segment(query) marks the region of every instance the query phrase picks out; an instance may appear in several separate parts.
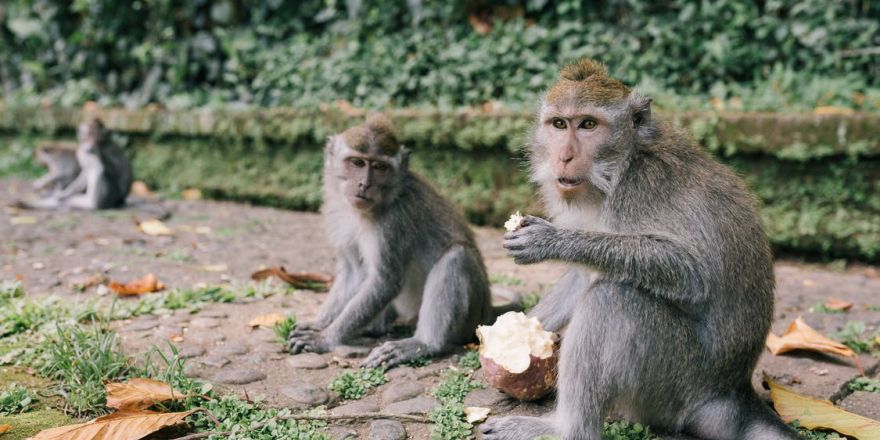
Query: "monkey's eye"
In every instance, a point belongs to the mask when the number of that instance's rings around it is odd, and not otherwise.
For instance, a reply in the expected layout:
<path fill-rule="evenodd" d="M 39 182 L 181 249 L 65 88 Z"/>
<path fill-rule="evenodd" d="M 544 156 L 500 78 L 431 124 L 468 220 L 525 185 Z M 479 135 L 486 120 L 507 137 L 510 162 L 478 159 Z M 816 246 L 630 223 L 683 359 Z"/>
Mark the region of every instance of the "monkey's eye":
<path fill-rule="evenodd" d="M 382 172 L 386 171 L 390 168 L 388 164 L 381 162 L 377 162 L 373 163 L 372 168 L 377 171 Z"/>
<path fill-rule="evenodd" d="M 558 118 L 554 118 L 551 122 L 552 126 L 557 129 L 566 129 L 567 127 L 567 123 L 562 119 Z"/>
<path fill-rule="evenodd" d="M 590 119 L 586 119 L 580 124 L 579 128 L 590 130 L 594 129 L 597 125 L 597 121 Z"/>
<path fill-rule="evenodd" d="M 357 168 L 361 168 L 365 166 L 366 166 L 366 161 L 362 159 L 358 158 L 352 158 L 354 159 L 350 159 L 350 163 Z"/>

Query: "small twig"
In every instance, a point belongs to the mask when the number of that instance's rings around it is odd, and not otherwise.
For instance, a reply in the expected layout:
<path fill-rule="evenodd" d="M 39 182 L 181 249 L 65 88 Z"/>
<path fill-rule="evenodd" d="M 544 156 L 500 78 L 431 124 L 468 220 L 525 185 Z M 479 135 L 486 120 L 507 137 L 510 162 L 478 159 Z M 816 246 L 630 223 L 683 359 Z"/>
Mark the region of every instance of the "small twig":
<path fill-rule="evenodd" d="M 202 413 L 207 417 L 213 422 L 215 426 L 219 426 L 222 424 L 221 423 L 210 411 L 205 408 L 199 407 L 192 409 L 193 413 Z"/>
<path fill-rule="evenodd" d="M 432 423 L 428 417 L 402 414 L 396 414 L 373 412 L 375 413 L 363 413 L 344 415 L 320 415 L 298 414 L 283 416 L 279 416 L 278 419 L 287 420 L 309 420 L 332 421 L 357 421 L 379 419 L 390 419 L 404 422 L 427 423 Z"/>
<path fill-rule="evenodd" d="M 172 440 L 193 440 L 207 438 L 211 436 L 217 435 L 228 436 L 232 433 L 228 431 L 222 432 L 206 431 L 208 432 L 201 432 L 188 435 L 183 437 L 179 437 Z"/>

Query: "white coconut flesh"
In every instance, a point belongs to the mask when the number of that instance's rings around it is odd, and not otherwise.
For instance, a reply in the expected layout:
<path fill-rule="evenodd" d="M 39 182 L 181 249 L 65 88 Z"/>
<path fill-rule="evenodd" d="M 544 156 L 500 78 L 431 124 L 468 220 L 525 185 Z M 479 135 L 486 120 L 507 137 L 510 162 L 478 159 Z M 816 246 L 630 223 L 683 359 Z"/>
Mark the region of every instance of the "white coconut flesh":
<path fill-rule="evenodd" d="M 532 356 L 542 359 L 548 358 L 553 354 L 554 336 L 552 332 L 544 330 L 540 322 L 535 318 L 530 318 L 521 312 L 508 312 L 498 317 L 495 323 L 490 326 L 480 326 L 475 330 L 480 341 L 480 354 L 492 360 L 511 373 L 520 373 L 526 370 L 530 365 Z"/>
<path fill-rule="evenodd" d="M 516 213 L 512 214 L 508 220 L 504 224 L 505 229 L 509 232 L 513 232 L 517 230 L 520 226 L 520 224 L 524 218 L 518 210 Z"/>

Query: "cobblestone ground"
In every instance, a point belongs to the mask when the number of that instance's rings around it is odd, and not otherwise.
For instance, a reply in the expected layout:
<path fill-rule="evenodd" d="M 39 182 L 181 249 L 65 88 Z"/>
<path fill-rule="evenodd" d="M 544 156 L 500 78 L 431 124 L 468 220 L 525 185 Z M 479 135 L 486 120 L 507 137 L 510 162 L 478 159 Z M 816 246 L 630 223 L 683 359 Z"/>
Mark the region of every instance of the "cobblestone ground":
<path fill-rule="evenodd" d="M 21 278 L 29 295 L 56 294 L 74 301 L 88 301 L 97 295 L 96 288 L 77 294 L 70 286 L 98 273 L 116 281 L 132 280 L 152 271 L 170 288 L 212 284 L 248 285 L 250 273 L 263 266 L 283 266 L 292 271 L 332 271 L 333 258 L 318 215 L 212 201 L 143 202 L 129 209 L 96 213 L 68 212 L 6 212 L 0 224 L 2 243 L 1 279 Z M 188 373 L 242 395 L 264 396 L 267 404 L 297 408 L 326 404 L 334 414 L 375 411 L 422 415 L 439 404 L 429 393 L 440 380 L 439 371 L 456 363 L 463 350 L 422 367 L 400 367 L 387 372 L 391 381 L 356 402 L 340 402 L 326 387 L 346 367 L 356 366 L 375 341 L 325 354 L 287 355 L 270 330 L 249 328 L 248 321 L 260 315 L 277 312 L 308 320 L 326 295 L 302 290 L 261 299 L 250 298 L 232 303 L 211 303 L 197 313 L 181 312 L 160 316 L 143 316 L 118 323 L 126 352 L 137 354 L 175 338 L 181 355 L 188 358 Z M 781 335 L 790 322 L 799 316 L 818 331 L 828 334 L 842 330 L 848 321 L 862 321 L 870 334 L 880 326 L 880 275 L 875 267 L 863 266 L 807 265 L 792 261 L 777 261 L 778 298 L 773 331 Z M 807 353 L 775 356 L 765 352 L 754 375 L 756 388 L 764 372 L 803 394 L 828 399 L 853 412 L 880 419 L 880 393 L 849 392 L 844 385 L 859 374 L 851 363 L 831 357 Z M 563 266 L 548 264 L 523 267 L 514 265 L 500 246 L 502 230 L 477 228 L 477 234 L 496 292 L 539 292 L 561 274 Z M 428 425 L 381 421 L 333 426 L 335 438 L 429 438 Z M 491 407 L 493 414 L 542 414 L 552 406 L 552 397 L 537 403 L 519 403 L 494 390 L 474 390 L 467 398 L 466 405 Z M 172 213 L 166 224 L 176 231 L 172 236 L 148 236 L 138 231 L 134 220 L 150 218 L 160 207 Z M 26 192 L 27 182 L 0 180 L 0 201 L 4 206 Z M 811 310 L 831 297 L 855 303 L 847 314 L 825 314 Z M 878 374 L 878 359 L 864 354 L 860 360 L 868 376 Z"/>

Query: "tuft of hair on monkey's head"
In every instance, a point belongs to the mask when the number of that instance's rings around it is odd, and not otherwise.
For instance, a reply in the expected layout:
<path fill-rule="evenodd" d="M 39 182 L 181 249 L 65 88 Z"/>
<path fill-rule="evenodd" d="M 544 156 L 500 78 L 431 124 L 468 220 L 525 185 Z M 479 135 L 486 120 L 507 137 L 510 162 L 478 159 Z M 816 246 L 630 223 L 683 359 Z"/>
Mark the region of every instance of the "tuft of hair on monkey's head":
<path fill-rule="evenodd" d="M 564 105 L 581 106 L 586 104 L 605 105 L 621 102 L 629 96 L 632 90 L 618 80 L 608 75 L 607 67 L 602 63 L 592 59 L 584 58 L 567 65 L 560 69 L 559 79 L 551 86 L 546 95 L 545 101 Z"/>
<path fill-rule="evenodd" d="M 389 156 L 395 156 L 400 152 L 401 146 L 396 136 L 392 123 L 388 117 L 380 113 L 376 113 L 368 116 L 364 124 L 349 128 L 342 133 L 342 138 L 348 147 L 362 153 L 375 154 L 379 154 Z"/>

